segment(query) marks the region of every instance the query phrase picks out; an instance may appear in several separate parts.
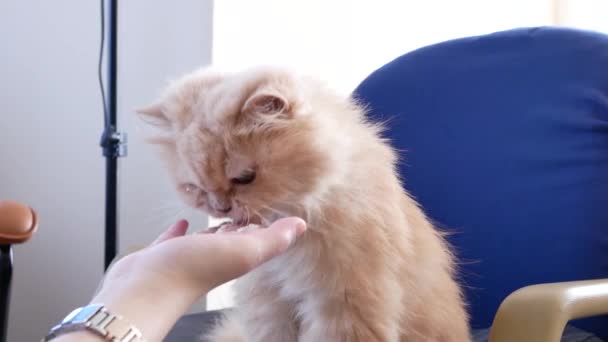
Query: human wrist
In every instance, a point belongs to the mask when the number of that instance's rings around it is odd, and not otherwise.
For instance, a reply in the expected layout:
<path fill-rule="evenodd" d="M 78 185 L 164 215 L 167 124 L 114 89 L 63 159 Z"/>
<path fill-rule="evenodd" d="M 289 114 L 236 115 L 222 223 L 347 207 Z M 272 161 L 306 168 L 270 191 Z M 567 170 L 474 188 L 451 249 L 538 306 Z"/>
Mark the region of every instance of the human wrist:
<path fill-rule="evenodd" d="M 105 283 L 99 293 L 95 295 L 91 303 L 104 305 L 108 311 L 121 316 L 141 332 L 145 340 L 150 341 L 162 340 L 177 321 L 190 307 L 198 298 L 194 292 L 186 288 L 164 286 L 153 282 L 145 284 L 132 284 L 118 281 L 114 283 L 110 281 Z"/>
<path fill-rule="evenodd" d="M 104 280 L 103 285 L 88 305 L 103 305 L 104 309 L 113 315 L 119 316 L 125 325 L 129 325 L 139 331 L 145 341 L 160 341 L 166 336 L 175 323 L 201 295 L 197 288 L 184 286 L 174 279 L 167 281 L 160 279 L 151 279 L 137 276 L 137 273 L 132 273 L 126 276 L 111 275 Z M 91 330 L 80 330 L 65 333 L 52 340 L 59 342 L 85 341 L 89 342 L 104 341 L 104 339 Z"/>
<path fill-rule="evenodd" d="M 69 332 L 63 335 L 61 335 L 51 341 L 52 342 L 102 342 L 106 339 L 92 332 L 83 330 L 84 331 L 79 331 Z"/>
<path fill-rule="evenodd" d="M 139 341 L 144 342 L 141 332 L 128 321 L 121 316 L 107 309 L 104 305 L 96 303 L 92 303 L 76 309 L 75 309 L 58 324 L 51 329 L 43 341 L 71 342 L 72 341 L 104 341 L 108 340 L 117 341 Z"/>

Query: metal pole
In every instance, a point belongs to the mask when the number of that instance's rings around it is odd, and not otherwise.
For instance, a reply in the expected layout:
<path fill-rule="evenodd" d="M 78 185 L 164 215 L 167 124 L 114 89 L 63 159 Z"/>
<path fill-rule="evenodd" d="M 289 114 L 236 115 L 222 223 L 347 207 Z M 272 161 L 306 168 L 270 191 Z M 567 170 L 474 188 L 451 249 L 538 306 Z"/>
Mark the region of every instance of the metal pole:
<path fill-rule="evenodd" d="M 117 253 L 118 225 L 118 183 L 119 179 L 118 168 L 118 158 L 126 155 L 126 134 L 117 131 L 117 36 L 118 4 L 118 0 L 110 0 L 108 30 L 108 36 L 107 91 L 107 108 L 108 112 L 105 122 L 105 128 L 101 140 L 101 144 L 106 161 L 106 182 L 105 189 L 106 193 L 105 204 L 105 241 L 104 268 L 107 269 Z"/>
<path fill-rule="evenodd" d="M 0 245 L 0 342 L 6 342 L 7 334 L 8 318 L 10 298 L 10 294 L 13 264 L 11 245 Z"/>

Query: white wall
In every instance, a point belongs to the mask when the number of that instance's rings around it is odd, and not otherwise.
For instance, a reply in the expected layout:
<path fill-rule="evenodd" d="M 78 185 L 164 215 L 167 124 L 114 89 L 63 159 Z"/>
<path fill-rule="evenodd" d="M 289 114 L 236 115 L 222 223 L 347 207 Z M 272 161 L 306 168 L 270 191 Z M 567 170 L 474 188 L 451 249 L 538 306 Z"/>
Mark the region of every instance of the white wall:
<path fill-rule="evenodd" d="M 322 77 L 337 89 L 349 92 L 371 72 L 399 55 L 419 47 L 449 39 L 523 26 L 551 24 L 553 0 L 460 0 L 456 1 L 434 0 L 335 0 L 331 1 L 319 0 L 297 1 L 269 0 L 248 1 L 234 0 L 217 1 L 215 8 L 213 61 L 230 68 L 239 68 L 260 63 L 277 63 L 290 66 Z"/>
<path fill-rule="evenodd" d="M 0 182 L 0 198 L 11 198 L 29 203 L 40 213 L 40 230 L 33 240 L 15 248 L 15 267 L 8 341 L 37 341 L 49 328 L 73 308 L 88 301 L 102 273 L 103 259 L 103 214 L 104 162 L 98 142 L 102 126 L 101 104 L 96 75 L 99 35 L 99 1 L 63 0 L 5 0 L 0 2 Z M 122 161 L 121 206 L 121 250 L 134 243 L 148 242 L 171 221 L 172 212 L 159 210 L 167 201 L 178 205 L 153 152 L 142 144 L 131 110 L 156 96 L 164 81 L 210 61 L 212 0 L 186 0 L 175 2 L 159 0 L 120 0 L 119 112 L 122 126 L 130 135 L 129 156 Z M 205 225 L 205 218 L 198 214 L 194 226 Z"/>
<path fill-rule="evenodd" d="M 554 0 L 557 6 L 556 17 L 557 20 L 560 25 L 577 27 L 601 32 L 608 33 L 608 22 L 606 13 L 608 13 L 608 1 L 604 0 Z"/>

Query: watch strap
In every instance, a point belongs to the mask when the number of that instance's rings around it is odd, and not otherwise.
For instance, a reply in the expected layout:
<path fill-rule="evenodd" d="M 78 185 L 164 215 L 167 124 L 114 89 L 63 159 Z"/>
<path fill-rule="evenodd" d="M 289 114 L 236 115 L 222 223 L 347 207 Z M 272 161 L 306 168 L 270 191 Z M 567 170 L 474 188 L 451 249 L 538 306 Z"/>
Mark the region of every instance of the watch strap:
<path fill-rule="evenodd" d="M 42 340 L 43 342 L 50 341 L 59 336 L 69 332 L 87 330 L 109 341 L 116 342 L 144 342 L 141 332 L 122 317 L 113 313 L 108 310 L 101 304 L 92 304 L 75 310 L 70 314 L 58 325 L 52 328 L 48 335 Z"/>

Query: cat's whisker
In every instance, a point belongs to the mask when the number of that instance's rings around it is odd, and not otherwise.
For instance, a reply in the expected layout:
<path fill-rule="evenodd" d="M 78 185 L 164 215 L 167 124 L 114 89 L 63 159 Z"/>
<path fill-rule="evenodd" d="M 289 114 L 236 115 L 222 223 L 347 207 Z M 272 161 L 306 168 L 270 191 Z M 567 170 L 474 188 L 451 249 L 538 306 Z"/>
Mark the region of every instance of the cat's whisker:
<path fill-rule="evenodd" d="M 312 224 L 318 225 L 319 224 L 330 225 L 333 223 L 325 218 L 322 211 L 315 211 L 315 215 L 313 218 L 310 210 L 301 206 L 290 205 L 297 211 L 302 211 L 304 215 L 303 215 L 302 219 L 304 219 L 307 223 Z M 277 214 L 282 217 L 294 216 L 294 215 L 274 208 L 266 205 L 262 205 L 263 208 L 270 211 L 275 214 Z"/>
<path fill-rule="evenodd" d="M 265 217 L 258 211 L 252 208 L 251 207 L 251 212 L 252 210 L 253 214 L 260 218 L 261 222 L 259 223 L 263 226 L 268 226 L 270 222 L 269 221 L 266 217 Z"/>
<path fill-rule="evenodd" d="M 146 215 L 145 219 L 150 221 L 151 222 L 162 220 L 169 216 L 169 217 L 174 215 L 178 212 L 179 212 L 182 207 L 183 206 L 178 206 L 177 205 L 170 207 L 166 207 L 153 210 L 152 210 Z"/>
<path fill-rule="evenodd" d="M 180 218 L 184 213 L 186 210 L 185 206 L 184 208 L 183 206 L 179 211 L 174 214 L 171 221 L 173 222 Z"/>
<path fill-rule="evenodd" d="M 177 203 L 166 203 L 164 204 L 159 205 L 153 208 L 155 212 L 171 210 L 182 206 Z"/>
<path fill-rule="evenodd" d="M 279 214 L 278 215 L 283 217 L 290 216 L 289 214 L 274 208 L 266 205 L 262 205 L 262 208 L 270 211 L 275 214 Z"/>
<path fill-rule="evenodd" d="M 161 205 L 152 210 L 148 213 L 148 217 L 155 219 L 158 219 L 173 215 L 178 211 L 182 209 L 183 205 L 177 202 L 170 202 L 172 203 L 167 203 L 163 205 Z"/>
<path fill-rule="evenodd" d="M 160 201 L 160 204 L 153 209 L 147 212 L 144 218 L 144 222 L 149 225 L 158 226 L 164 228 L 172 224 L 181 216 L 182 216 L 187 207 L 178 200 L 176 199 L 170 199 L 168 200 Z"/>
<path fill-rule="evenodd" d="M 245 207 L 246 211 L 246 226 L 250 224 L 251 216 L 250 211 L 248 207 Z"/>
<path fill-rule="evenodd" d="M 182 204 L 182 202 L 174 198 L 170 198 L 172 199 L 167 199 L 160 201 L 158 207 L 161 208 L 172 207 L 181 206 Z"/>
<path fill-rule="evenodd" d="M 162 227 L 166 227 L 176 222 L 178 218 L 182 216 L 182 215 L 186 209 L 185 207 L 180 207 L 182 208 L 178 208 L 171 213 L 170 213 L 166 215 L 162 218 L 160 219 Z"/>
<path fill-rule="evenodd" d="M 291 207 L 293 211 L 297 212 L 302 212 L 304 217 L 301 217 L 308 223 L 312 223 L 313 221 L 325 224 L 332 224 L 324 216 L 323 211 L 319 210 L 314 210 L 314 218 L 310 209 L 304 206 L 286 202 L 282 202 L 275 205 Z M 263 205 L 264 208 L 271 211 L 284 217 L 287 216 L 293 216 L 293 214 L 287 213 L 266 205 Z"/>
<path fill-rule="evenodd" d="M 262 214 L 259 210 L 256 210 L 252 208 L 255 214 L 263 220 L 264 225 L 268 225 L 268 224 L 272 223 L 272 217 L 267 217 L 270 215 L 266 214 L 267 215 Z M 263 209 L 267 211 L 270 211 L 271 216 L 272 215 L 276 214 L 274 210 L 271 208 L 265 205 L 259 205 L 260 209 Z"/>

